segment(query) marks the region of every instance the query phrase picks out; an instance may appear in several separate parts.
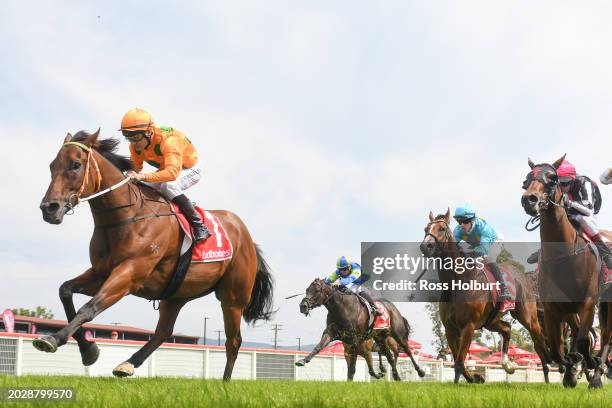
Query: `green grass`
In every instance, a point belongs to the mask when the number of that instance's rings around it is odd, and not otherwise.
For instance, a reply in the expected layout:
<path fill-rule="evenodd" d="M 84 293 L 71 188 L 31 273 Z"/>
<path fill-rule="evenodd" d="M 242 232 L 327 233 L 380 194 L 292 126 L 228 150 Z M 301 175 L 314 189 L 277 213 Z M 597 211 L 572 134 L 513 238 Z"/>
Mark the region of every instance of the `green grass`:
<path fill-rule="evenodd" d="M 575 390 L 565 389 L 559 384 L 514 384 L 498 383 L 481 385 L 438 383 L 391 383 L 383 381 L 368 383 L 272 381 L 245 381 L 235 380 L 226 384 L 220 381 L 171 378 L 129 379 L 44 376 L 0 376 L 0 387 L 73 387 L 76 391 L 76 403 L 63 403 L 59 406 L 110 407 L 158 407 L 162 406 L 179 407 L 203 406 L 254 407 L 382 407 L 387 406 L 410 407 L 496 407 L 528 408 L 549 407 L 609 407 L 612 400 L 612 384 L 601 390 L 588 390 L 586 384 L 579 384 Z M 38 407 L 52 405 L 48 403 L 28 403 L 20 402 L 3 405 L 20 407 L 33 406 Z"/>

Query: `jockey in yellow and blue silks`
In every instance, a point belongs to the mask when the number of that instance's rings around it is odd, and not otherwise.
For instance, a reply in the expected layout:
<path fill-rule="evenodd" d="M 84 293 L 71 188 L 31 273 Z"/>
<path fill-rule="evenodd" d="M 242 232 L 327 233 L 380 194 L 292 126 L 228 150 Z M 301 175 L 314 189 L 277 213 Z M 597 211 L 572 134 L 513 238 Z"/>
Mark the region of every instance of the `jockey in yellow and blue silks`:
<path fill-rule="evenodd" d="M 485 262 L 500 284 L 501 294 L 499 301 L 510 300 L 511 298 L 502 274 L 496 262 L 496 260 L 502 249 L 502 240 L 493 228 L 484 219 L 477 217 L 475 209 L 469 204 L 463 204 L 455 209 L 454 219 L 459 223 L 454 230 L 454 238 L 458 245 L 463 241 L 469 245 L 475 257 L 483 257 Z"/>
<path fill-rule="evenodd" d="M 367 291 L 361 288 L 362 281 L 361 280 L 362 272 L 360 264 L 352 262 L 345 256 L 341 256 L 337 259 L 336 266 L 336 270 L 333 272 L 325 279 L 326 283 L 331 284 L 340 285 L 345 287 L 354 293 L 363 298 L 369 303 L 372 308 L 373 313 L 377 315 L 381 314 L 375 305 L 374 300 Z"/>

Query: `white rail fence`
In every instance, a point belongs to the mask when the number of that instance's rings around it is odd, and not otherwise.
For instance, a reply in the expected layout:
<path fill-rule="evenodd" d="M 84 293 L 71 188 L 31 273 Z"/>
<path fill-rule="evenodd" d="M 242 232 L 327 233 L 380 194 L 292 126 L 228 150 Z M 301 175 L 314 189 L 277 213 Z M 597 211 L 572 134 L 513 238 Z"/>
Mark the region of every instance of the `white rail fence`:
<path fill-rule="evenodd" d="M 114 367 L 126 360 L 142 346 L 143 342 L 96 340 L 100 350 L 100 358 L 93 366 L 83 367 L 77 344 L 72 340 L 52 354 L 39 352 L 32 345 L 34 335 L 0 333 L 0 375 L 65 375 L 110 376 Z M 241 349 L 234 367 L 233 379 L 282 379 L 328 381 L 345 381 L 347 376 L 347 367 L 343 356 L 336 354 L 320 354 L 304 367 L 296 367 L 293 363 L 306 354 L 302 352 L 247 349 Z M 213 379 L 222 378 L 226 359 L 224 347 L 193 345 L 184 345 L 165 343 L 148 358 L 135 372 L 136 377 L 150 377 L 163 376 Z M 427 374 L 424 378 L 419 378 L 408 358 L 399 358 L 398 367 L 403 381 L 453 381 L 454 371 L 450 364 L 439 360 L 422 360 L 418 362 Z M 483 375 L 487 382 L 544 382 L 542 370 L 519 367 L 514 374 L 508 374 L 499 367 L 484 365 L 477 365 L 470 368 Z M 365 361 L 359 357 L 354 381 L 371 381 Z M 551 382 L 561 382 L 561 377 L 557 371 L 550 371 Z M 375 370 L 379 371 L 377 355 L 375 354 Z M 392 380 L 389 368 L 387 364 L 387 380 Z"/>

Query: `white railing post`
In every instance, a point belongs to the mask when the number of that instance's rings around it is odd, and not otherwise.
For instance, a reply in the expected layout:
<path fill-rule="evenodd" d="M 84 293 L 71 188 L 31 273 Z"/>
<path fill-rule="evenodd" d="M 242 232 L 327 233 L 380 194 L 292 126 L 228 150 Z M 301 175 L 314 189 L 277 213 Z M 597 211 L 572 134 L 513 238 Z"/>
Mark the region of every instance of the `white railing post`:
<path fill-rule="evenodd" d="M 443 359 L 439 359 L 438 361 L 439 367 L 439 382 L 443 382 L 444 376 L 444 361 Z"/>
<path fill-rule="evenodd" d="M 256 380 L 257 378 L 257 353 L 254 349 L 254 351 L 252 351 L 251 362 L 252 360 L 251 369 L 251 378 L 252 380 Z"/>
<path fill-rule="evenodd" d="M 21 376 L 22 374 L 23 360 L 23 337 L 18 337 L 17 341 L 16 356 L 16 360 L 15 373 L 17 376 Z"/>
<path fill-rule="evenodd" d="M 155 351 L 149 356 L 148 367 L 148 377 L 155 377 L 156 375 L 156 366 L 155 361 L 156 357 L 156 353 Z"/>
<path fill-rule="evenodd" d="M 336 379 L 336 358 L 335 354 L 332 355 L 331 374 L 331 381 L 335 381 Z"/>
<path fill-rule="evenodd" d="M 204 350 L 204 355 L 203 374 L 203 378 L 208 380 L 209 376 L 210 350 L 206 347 Z"/>
<path fill-rule="evenodd" d="M 299 367 L 295 365 L 295 363 L 299 360 L 300 356 L 300 355 L 296 353 L 294 356 L 294 376 L 294 380 L 298 380 L 299 379 L 299 375 L 298 373 Z"/>

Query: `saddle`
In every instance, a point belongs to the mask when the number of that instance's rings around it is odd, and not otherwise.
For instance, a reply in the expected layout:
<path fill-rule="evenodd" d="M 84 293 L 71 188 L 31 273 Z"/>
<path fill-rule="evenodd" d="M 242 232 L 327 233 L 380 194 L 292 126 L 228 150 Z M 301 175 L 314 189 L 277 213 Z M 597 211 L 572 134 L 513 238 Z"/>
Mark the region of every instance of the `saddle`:
<path fill-rule="evenodd" d="M 508 290 L 513 299 L 516 299 L 516 283 L 513 276 L 509 273 L 507 264 L 498 264 L 501 274 L 502 274 Z M 497 290 L 490 290 L 492 301 L 496 306 L 497 311 L 503 313 L 515 309 L 515 301 L 511 300 L 506 300 L 500 303 L 496 302 L 501 293 Z M 485 265 L 484 274 L 489 283 L 496 283 L 497 281 L 492 272 L 487 265 Z"/>
<path fill-rule="evenodd" d="M 389 313 L 387 309 L 381 301 L 376 301 L 374 302 L 381 314 L 375 317 L 370 304 L 362 297 L 357 294 L 355 294 L 361 303 L 365 306 L 368 313 L 369 319 L 368 326 L 369 330 L 375 330 L 390 329 L 390 317 Z"/>

